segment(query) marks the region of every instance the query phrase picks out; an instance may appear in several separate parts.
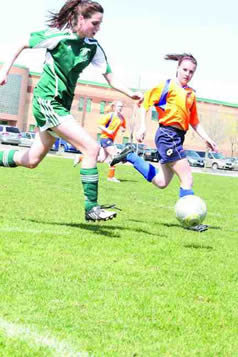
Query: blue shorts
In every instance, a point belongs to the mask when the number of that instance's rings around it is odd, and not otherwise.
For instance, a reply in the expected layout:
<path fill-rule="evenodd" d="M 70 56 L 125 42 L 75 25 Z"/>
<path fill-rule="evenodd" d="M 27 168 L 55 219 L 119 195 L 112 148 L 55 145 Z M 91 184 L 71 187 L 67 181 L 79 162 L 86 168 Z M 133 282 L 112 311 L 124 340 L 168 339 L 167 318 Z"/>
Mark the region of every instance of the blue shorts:
<path fill-rule="evenodd" d="M 113 146 L 114 144 L 112 139 L 108 138 L 102 138 L 104 139 L 100 139 L 100 146 L 104 148 L 108 147 L 109 146 Z"/>
<path fill-rule="evenodd" d="M 169 126 L 160 125 L 156 132 L 155 141 L 156 146 L 158 151 L 159 161 L 162 165 L 170 162 L 173 162 L 187 157 L 182 146 L 184 141 L 186 132 L 182 130 Z"/>

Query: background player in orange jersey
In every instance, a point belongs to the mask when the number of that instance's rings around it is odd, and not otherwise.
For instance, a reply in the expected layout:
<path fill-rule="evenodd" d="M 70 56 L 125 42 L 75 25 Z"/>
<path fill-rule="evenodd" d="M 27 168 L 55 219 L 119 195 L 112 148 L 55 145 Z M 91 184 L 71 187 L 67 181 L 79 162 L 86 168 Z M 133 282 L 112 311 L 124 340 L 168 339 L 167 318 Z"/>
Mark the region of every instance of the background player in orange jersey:
<path fill-rule="evenodd" d="M 126 129 L 126 120 L 122 114 L 123 104 L 120 100 L 112 103 L 106 110 L 110 112 L 105 115 L 99 121 L 99 128 L 101 131 L 100 143 L 101 147 L 100 153 L 98 158 L 98 162 L 103 162 L 110 157 L 111 159 L 119 152 L 114 144 L 114 141 L 118 132 L 120 128 L 124 132 Z M 115 166 L 110 166 L 108 174 L 108 180 L 119 183 L 120 182 L 115 176 Z"/>
<path fill-rule="evenodd" d="M 119 152 L 114 144 L 114 141 L 118 132 L 120 128 L 124 132 L 126 129 L 126 121 L 122 113 L 123 107 L 123 103 L 120 101 L 116 101 L 107 106 L 105 110 L 106 114 L 98 121 L 99 126 L 98 126 L 101 131 L 100 142 L 101 147 L 98 158 L 98 162 L 104 162 L 108 159 L 111 159 Z M 120 183 L 120 181 L 115 176 L 115 166 L 110 166 L 108 174 L 108 181 Z M 82 157 L 83 156 L 77 155 L 74 161 L 74 167 L 81 161 Z"/>
<path fill-rule="evenodd" d="M 144 139 L 146 134 L 146 126 L 145 122 L 147 110 L 154 105 L 158 113 L 159 126 L 155 136 L 155 142 L 158 152 L 160 165 L 158 172 L 153 165 L 149 164 L 139 157 L 133 152 L 133 148 L 128 148 L 123 151 L 112 160 L 111 165 L 114 165 L 119 162 L 128 161 L 150 182 L 162 189 L 166 188 L 175 174 L 178 176 L 180 183 L 179 197 L 195 194 L 192 188 L 193 183 L 192 172 L 184 151 L 183 146 L 185 135 L 190 125 L 195 131 L 205 142 L 208 147 L 216 151 L 217 149 L 216 143 L 209 137 L 200 123 L 197 112 L 195 91 L 187 85 L 195 73 L 197 65 L 196 59 L 190 54 L 185 53 L 183 54 L 167 54 L 164 59 L 178 61 L 178 65 L 175 79 L 169 79 L 165 81 L 161 81 L 157 86 L 149 90 L 145 93 L 144 98 L 141 102 L 141 123 L 136 135 L 137 140 L 141 143 Z"/>

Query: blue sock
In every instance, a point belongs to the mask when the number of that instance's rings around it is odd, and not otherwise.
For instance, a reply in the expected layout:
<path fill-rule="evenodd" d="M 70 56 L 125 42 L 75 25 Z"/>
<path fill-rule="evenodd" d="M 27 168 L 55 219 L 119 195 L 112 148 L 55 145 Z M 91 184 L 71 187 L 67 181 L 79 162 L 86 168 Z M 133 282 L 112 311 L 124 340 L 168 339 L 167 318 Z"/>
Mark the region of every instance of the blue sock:
<path fill-rule="evenodd" d="M 142 174 L 147 181 L 151 182 L 154 177 L 156 176 L 157 172 L 156 168 L 152 165 L 147 162 L 137 155 L 136 153 L 132 152 L 133 153 L 128 153 L 126 158 L 128 162 L 132 163 L 135 169 L 141 174 Z"/>
<path fill-rule="evenodd" d="M 181 187 L 180 186 L 179 196 L 180 198 L 188 195 L 194 195 L 194 191 L 191 189 L 184 189 Z"/>

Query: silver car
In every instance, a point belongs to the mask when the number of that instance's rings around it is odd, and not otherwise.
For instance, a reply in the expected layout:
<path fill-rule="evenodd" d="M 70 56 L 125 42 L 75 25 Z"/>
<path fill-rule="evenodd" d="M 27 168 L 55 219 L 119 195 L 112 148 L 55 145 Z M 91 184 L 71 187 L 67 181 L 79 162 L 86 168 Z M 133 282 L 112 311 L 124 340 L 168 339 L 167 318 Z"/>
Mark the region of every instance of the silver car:
<path fill-rule="evenodd" d="M 204 161 L 206 169 L 207 168 L 211 168 L 215 170 L 219 169 L 228 170 L 233 170 L 233 163 L 228 159 L 221 153 L 220 152 L 216 152 L 208 151 L 210 152 L 206 152 Z"/>
<path fill-rule="evenodd" d="M 201 158 L 197 152 L 193 150 L 185 150 L 185 153 L 190 166 L 199 167 L 204 167 L 204 162 L 203 158 Z"/>
<path fill-rule="evenodd" d="M 17 127 L 8 125 L 4 125 L 0 124 L 0 143 L 7 144 L 12 144 L 19 145 L 21 136 L 20 130 Z"/>
<path fill-rule="evenodd" d="M 35 132 L 22 132 L 21 134 L 20 143 L 19 141 L 19 146 L 30 147 L 32 146 L 35 136 Z"/>

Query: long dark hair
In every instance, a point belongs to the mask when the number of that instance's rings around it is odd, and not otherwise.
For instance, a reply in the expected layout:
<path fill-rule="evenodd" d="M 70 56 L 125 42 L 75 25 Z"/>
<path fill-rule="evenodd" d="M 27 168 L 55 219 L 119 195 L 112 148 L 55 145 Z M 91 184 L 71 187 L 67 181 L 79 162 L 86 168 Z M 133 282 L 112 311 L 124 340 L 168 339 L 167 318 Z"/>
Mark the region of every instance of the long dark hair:
<path fill-rule="evenodd" d="M 183 60 L 188 60 L 195 64 L 197 67 L 197 61 L 193 55 L 189 53 L 185 53 L 181 54 L 166 54 L 164 58 L 165 60 L 169 60 L 178 61 L 178 65 L 180 65 L 181 64 Z"/>
<path fill-rule="evenodd" d="M 65 28 L 69 28 L 73 29 L 77 22 L 79 16 L 81 15 L 85 18 L 90 18 L 94 13 L 99 12 L 103 14 L 104 10 L 102 6 L 97 2 L 89 0 L 68 0 L 59 11 L 60 12 L 55 12 L 49 11 L 49 14 L 47 23 L 49 27 L 60 29 Z"/>

